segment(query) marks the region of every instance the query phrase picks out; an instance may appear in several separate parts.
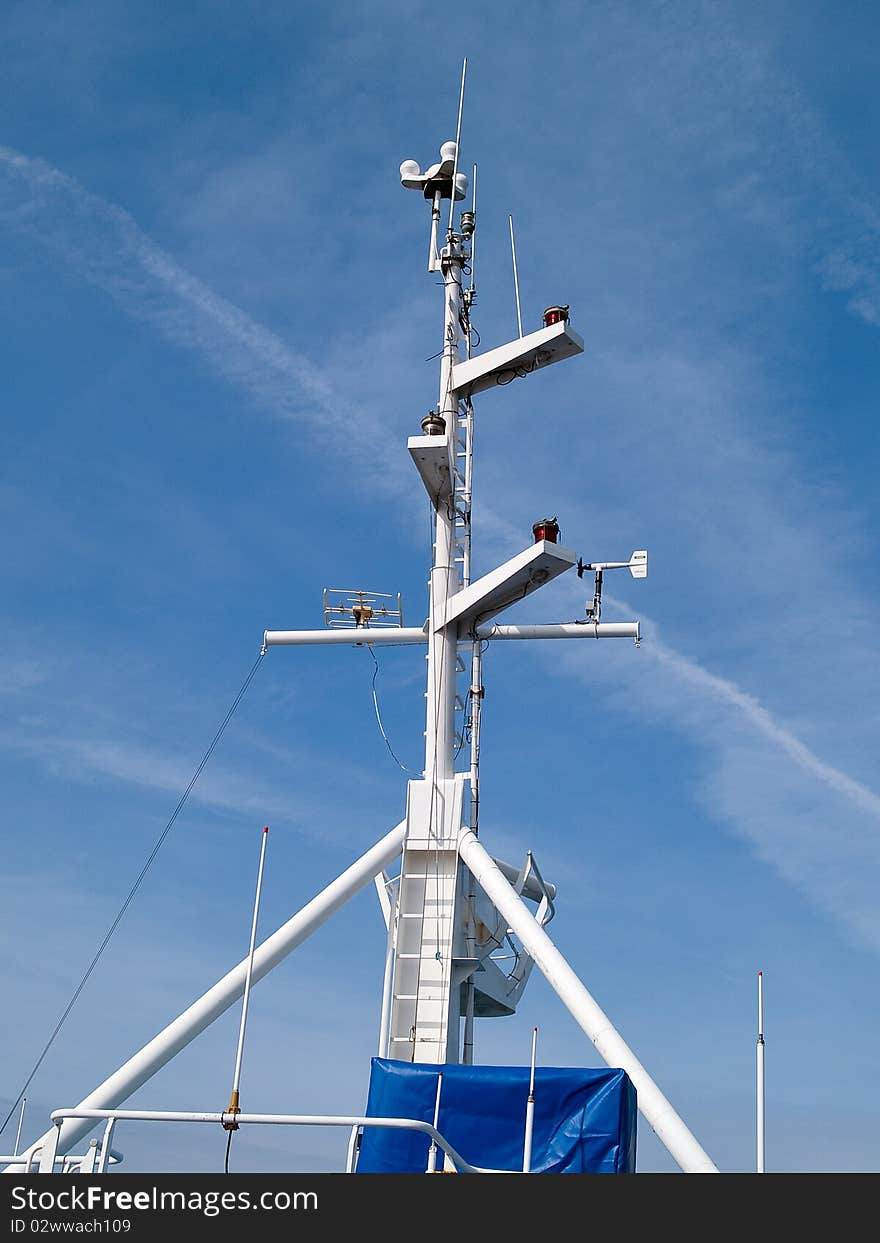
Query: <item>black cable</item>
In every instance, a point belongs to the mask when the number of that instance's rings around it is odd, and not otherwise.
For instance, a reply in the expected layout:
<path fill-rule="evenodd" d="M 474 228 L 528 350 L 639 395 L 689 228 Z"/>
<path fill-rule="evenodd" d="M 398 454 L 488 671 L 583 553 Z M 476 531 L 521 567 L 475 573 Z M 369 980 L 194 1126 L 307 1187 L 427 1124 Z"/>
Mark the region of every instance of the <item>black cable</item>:
<path fill-rule="evenodd" d="M 463 711 L 462 730 L 459 736 L 459 744 L 454 755 L 454 761 L 457 761 L 465 742 L 465 733 L 470 727 L 465 724 L 464 715 L 467 711 L 468 705 L 471 701 L 472 697 L 472 690 L 468 689 L 463 707 Z"/>
<path fill-rule="evenodd" d="M 228 1175 L 229 1173 L 229 1160 L 231 1143 L 233 1132 L 233 1128 L 229 1128 L 225 1156 L 224 1173 Z"/>
<path fill-rule="evenodd" d="M 377 721 L 380 732 L 392 757 L 400 768 L 411 777 L 421 780 L 425 774 L 412 772 L 399 760 L 392 748 L 383 726 L 377 697 L 376 682 L 379 672 L 379 662 L 370 645 L 366 644 L 366 648 L 373 660 L 375 666 L 371 686 L 373 702 Z"/>
<path fill-rule="evenodd" d="M 264 655 L 261 651 L 231 705 L 158 839 L 81 980 L 70 999 L 0 1129 L 0 1135 L 13 1115 L 95 968 L 174 824 L 191 792 L 251 682 Z"/>

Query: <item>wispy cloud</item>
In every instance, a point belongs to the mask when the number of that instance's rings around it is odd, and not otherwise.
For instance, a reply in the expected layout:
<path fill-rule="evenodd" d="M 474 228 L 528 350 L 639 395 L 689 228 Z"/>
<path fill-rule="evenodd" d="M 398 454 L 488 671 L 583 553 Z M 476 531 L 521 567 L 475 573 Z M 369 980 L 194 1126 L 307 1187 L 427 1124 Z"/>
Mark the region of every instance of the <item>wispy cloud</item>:
<path fill-rule="evenodd" d="M 105 292 L 132 318 L 155 326 L 172 345 L 197 352 L 216 373 L 247 390 L 260 405 L 281 417 L 301 420 L 320 410 L 319 428 L 332 428 L 345 419 L 345 407 L 324 374 L 277 335 L 232 304 L 178 264 L 149 237 L 126 211 L 87 190 L 82 184 L 43 161 L 0 146 L 0 216 L 7 227 L 26 234 L 54 252 L 91 283 Z"/>
<path fill-rule="evenodd" d="M 679 683 L 690 688 L 702 696 L 737 711 L 755 732 L 789 758 L 810 777 L 822 783 L 873 819 L 880 820 L 880 797 L 867 787 L 821 759 L 788 729 L 778 723 L 757 698 L 741 689 L 733 682 L 710 672 L 695 661 L 689 660 L 659 640 L 655 631 L 650 636 L 648 646 L 654 659 L 671 673 Z"/>
<path fill-rule="evenodd" d="M 130 740 L 99 738 L 87 739 L 42 731 L 29 735 L 18 729 L 13 733 L 4 733 L 0 739 L 5 748 L 26 755 L 51 773 L 77 782 L 91 784 L 96 778 L 169 796 L 169 812 L 175 799 L 182 795 L 191 780 L 198 756 L 186 762 L 179 755 L 153 747 L 140 746 Z M 245 816 L 249 818 L 282 817 L 289 822 L 308 825 L 308 809 L 267 782 L 252 775 L 237 775 L 227 769 L 202 775 L 190 795 L 192 802 L 228 815 Z"/>
<path fill-rule="evenodd" d="M 828 289 L 849 294 L 848 308 L 872 327 L 880 327 L 880 253 L 880 223 L 871 212 L 865 228 L 866 237 L 861 247 L 852 244 L 842 243 L 831 248 L 817 263 L 817 271 Z M 857 204 L 857 210 L 861 210 L 862 204 Z"/>
<path fill-rule="evenodd" d="M 880 914 L 875 897 L 880 883 L 880 794 L 823 758 L 758 697 L 665 642 L 656 623 L 641 617 L 643 640 L 638 659 L 614 659 L 605 663 L 605 675 L 616 688 L 626 687 L 627 712 L 661 714 L 665 723 L 693 741 L 708 761 L 693 798 L 704 805 L 712 821 L 730 826 L 764 862 L 819 909 L 830 914 L 862 944 L 880 952 Z M 597 665 L 570 648 L 564 666 L 597 687 Z M 605 601 L 620 617 L 635 618 L 639 613 L 623 600 L 609 596 Z"/>
<path fill-rule="evenodd" d="M 192 353 L 209 373 L 243 390 L 259 410 L 295 425 L 317 445 L 330 444 L 357 461 L 363 488 L 409 474 L 405 463 L 375 452 L 390 436 L 385 400 L 387 383 L 384 370 L 370 365 L 379 355 L 389 361 L 399 356 L 412 316 L 382 317 L 367 332 L 353 333 L 343 344 L 329 342 L 329 367 L 322 368 L 291 347 L 276 333 L 193 275 L 153 241 L 128 212 L 86 189 L 80 182 L 41 160 L 0 145 L 0 219 L 7 228 L 19 232 L 60 257 L 65 264 L 107 295 L 132 320 L 152 326 L 174 348 Z M 329 378 L 335 366 L 343 376 L 358 376 L 357 386 L 347 389 Z M 408 487 L 398 500 L 410 510 Z"/>
<path fill-rule="evenodd" d="M 277 416 L 306 422 L 318 433 L 349 431 L 350 409 L 323 372 L 266 328 L 183 268 L 149 238 L 129 214 L 85 189 L 81 184 L 43 162 L 0 147 L 0 166 L 4 171 L 0 212 L 8 225 L 39 240 L 110 297 L 132 318 L 153 325 L 172 345 L 193 351 L 216 373 L 246 390 L 257 403 Z M 817 754 L 755 697 L 660 641 L 655 632 L 646 646 L 664 673 L 695 702 L 732 712 L 757 743 L 770 745 L 812 782 L 873 820 L 880 812 L 880 797 Z M 66 740 L 55 748 L 90 769 L 122 781 L 179 791 L 188 776 L 175 761 L 143 751 L 125 742 Z M 853 199 L 850 213 L 860 217 L 867 246 L 856 256 L 846 244 L 828 246 L 818 268 L 830 285 L 853 292 L 852 310 L 868 322 L 879 323 L 876 268 L 870 255 L 880 234 L 875 217 Z M 813 897 L 830 904 L 841 918 L 866 926 L 861 914 L 840 899 L 840 886 L 816 862 L 824 856 L 821 839 L 800 837 L 765 822 L 759 833 L 761 848 L 789 878 L 806 874 L 794 863 L 799 851 L 812 859 L 808 887 Z M 822 149 L 824 141 L 802 100 L 787 98 L 788 129 L 798 135 L 803 160 Z M 741 733 L 725 738 L 723 721 L 709 733 L 719 758 L 719 773 L 737 758 L 740 777 L 746 780 L 755 756 L 743 754 Z M 228 780 L 204 784 L 197 796 L 215 806 L 251 810 L 254 799 Z M 847 850 L 856 871 L 869 844 L 864 825 L 834 844 L 836 877 Z M 480 517 L 490 545 L 515 541 L 514 528 L 489 506 L 482 506 Z M 785 542 L 784 525 L 757 521 L 754 515 L 772 507 L 772 470 L 762 482 L 763 502 L 739 507 L 753 516 L 753 525 L 775 530 L 777 543 Z M 725 805 L 746 824 L 755 822 L 751 811 L 729 796 Z M 787 783 L 779 772 L 763 775 L 762 789 L 776 784 L 782 797 Z M 678 697 L 669 710 L 686 724 L 688 706 Z M 363 409 L 359 421 L 372 435 L 384 433 Z M 686 435 L 711 436 L 711 428 L 692 421 Z M 275 806 L 270 794 L 263 792 L 258 802 Z M 698 372 L 686 384 L 690 397 Z"/>
<path fill-rule="evenodd" d="M 0 695 L 11 695 L 21 692 L 25 692 L 42 683 L 47 676 L 45 668 L 37 661 L 27 658 L 23 658 L 13 662 L 7 661 L 0 669 Z"/>

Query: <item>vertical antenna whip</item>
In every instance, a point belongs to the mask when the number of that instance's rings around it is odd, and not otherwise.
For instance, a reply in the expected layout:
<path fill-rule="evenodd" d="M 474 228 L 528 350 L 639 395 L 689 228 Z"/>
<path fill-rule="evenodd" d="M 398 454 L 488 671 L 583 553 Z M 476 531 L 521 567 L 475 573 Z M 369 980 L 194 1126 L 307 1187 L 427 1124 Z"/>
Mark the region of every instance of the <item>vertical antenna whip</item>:
<path fill-rule="evenodd" d="M 26 1104 L 27 1102 L 27 1097 L 23 1096 L 22 1098 L 14 1149 L 13 1150 L 13 1155 L 18 1155 L 23 1122 Z"/>
<path fill-rule="evenodd" d="M 434 1131 L 438 1130 L 440 1103 L 443 1077 L 442 1073 L 438 1075 L 433 1120 Z M 437 1146 L 435 1138 L 432 1135 L 428 1156 L 427 1173 L 436 1173 L 437 1153 Z"/>
<path fill-rule="evenodd" d="M 524 1146 L 523 1173 L 531 1173 L 532 1139 L 535 1097 L 534 1088 L 536 1057 L 536 1050 L 538 1027 L 533 1028 L 529 1093 L 527 1101 Z"/>
<path fill-rule="evenodd" d="M 514 232 L 512 214 L 509 217 L 509 223 L 511 246 L 513 269 L 519 337 L 523 337 L 520 305 L 520 300 L 515 248 Z"/>
<path fill-rule="evenodd" d="M 232 1116 L 232 1120 L 222 1123 L 225 1129 L 231 1132 L 239 1128 L 234 1116 L 239 1113 L 239 1091 L 243 1050 L 254 957 L 256 933 L 268 832 L 268 825 L 263 830 L 249 949 L 248 965 L 244 988 L 242 1010 L 230 1103 L 226 1112 Z"/>
<path fill-rule="evenodd" d="M 757 1173 L 765 1173 L 765 1123 L 764 1058 L 763 1010 L 763 978 L 762 971 L 758 971 L 758 1029 L 756 1055 L 757 1061 L 757 1081 L 756 1085 L 757 1093 Z"/>
<path fill-rule="evenodd" d="M 453 228 L 453 219 L 455 200 L 455 180 L 458 169 L 458 163 L 462 118 L 467 58 L 465 57 L 463 61 L 457 126 L 456 133 L 456 151 L 454 161 L 452 183 L 452 190 L 450 198 L 450 209 L 448 227 L 450 233 Z"/>

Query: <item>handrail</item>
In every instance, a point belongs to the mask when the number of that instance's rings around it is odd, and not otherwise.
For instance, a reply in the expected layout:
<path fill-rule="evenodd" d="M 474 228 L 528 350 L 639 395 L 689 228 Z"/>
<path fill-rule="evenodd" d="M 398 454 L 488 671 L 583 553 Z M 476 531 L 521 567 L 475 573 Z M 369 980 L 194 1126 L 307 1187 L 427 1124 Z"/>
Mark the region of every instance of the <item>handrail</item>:
<path fill-rule="evenodd" d="M 62 1122 L 68 1118 L 145 1121 L 210 1123 L 222 1125 L 233 1121 L 237 1124 L 339 1126 L 351 1128 L 358 1127 L 381 1127 L 391 1129 L 407 1129 L 421 1132 L 433 1140 L 450 1159 L 458 1172 L 470 1174 L 498 1174 L 514 1172 L 479 1167 L 469 1164 L 432 1124 L 419 1119 L 356 1116 L 257 1114 L 218 1112 L 207 1113 L 147 1110 L 62 1108 L 51 1112 L 51 1120 L 59 1133 Z"/>

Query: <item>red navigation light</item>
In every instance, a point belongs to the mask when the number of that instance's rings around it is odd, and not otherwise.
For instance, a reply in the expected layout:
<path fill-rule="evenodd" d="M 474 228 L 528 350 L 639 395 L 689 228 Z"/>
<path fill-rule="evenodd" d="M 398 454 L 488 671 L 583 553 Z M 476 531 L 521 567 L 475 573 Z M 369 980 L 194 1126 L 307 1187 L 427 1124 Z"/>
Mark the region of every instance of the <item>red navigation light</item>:
<path fill-rule="evenodd" d="M 560 322 L 567 322 L 569 318 L 569 305 L 563 306 L 554 306 L 547 308 L 544 312 L 543 318 L 544 326 L 548 327 Z"/>
<path fill-rule="evenodd" d="M 549 542 L 556 543 L 558 539 L 560 529 L 556 517 L 541 520 L 535 523 L 532 528 L 535 543 L 545 540 Z"/>

